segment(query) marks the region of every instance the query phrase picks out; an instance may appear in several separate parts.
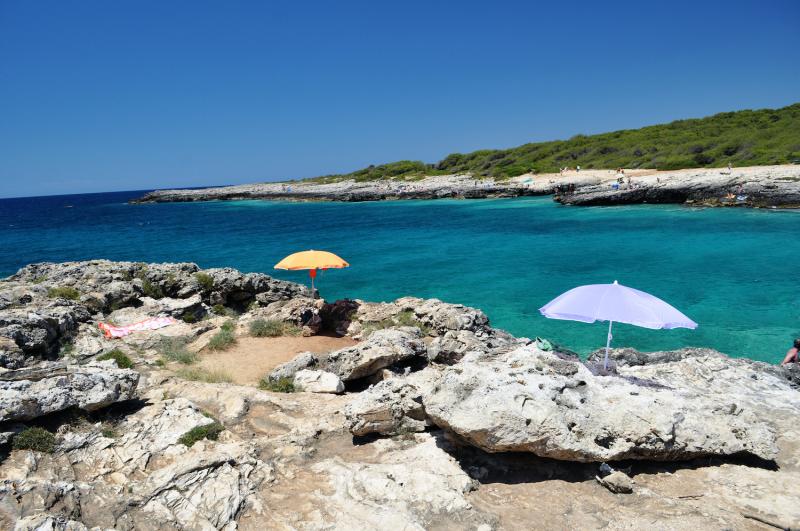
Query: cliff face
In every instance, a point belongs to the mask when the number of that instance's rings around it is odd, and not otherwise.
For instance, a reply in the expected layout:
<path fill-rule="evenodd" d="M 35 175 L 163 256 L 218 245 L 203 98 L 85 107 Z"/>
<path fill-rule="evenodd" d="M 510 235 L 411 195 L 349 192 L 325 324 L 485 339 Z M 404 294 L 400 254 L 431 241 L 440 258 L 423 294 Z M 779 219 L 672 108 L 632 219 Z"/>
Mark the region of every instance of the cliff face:
<path fill-rule="evenodd" d="M 750 529 L 755 517 L 785 527 L 800 520 L 800 509 L 790 493 L 800 480 L 799 371 L 698 349 L 647 354 L 626 349 L 614 350 L 611 373 L 600 372 L 593 356 L 585 362 L 540 340 L 519 339 L 492 327 L 482 311 L 433 299 L 402 298 L 390 303 L 314 300 L 303 286 L 228 269 L 201 270 L 193 264 L 150 264 L 98 261 L 30 265 L 0 284 L 0 448 L 4 448 L 0 469 L 0 526 L 19 529 L 158 529 L 168 526 L 183 529 L 529 529 L 536 526 L 580 528 L 666 526 L 677 529 L 716 527 Z M 212 339 L 224 332 L 245 341 L 252 322 L 278 322 L 306 335 L 337 332 L 360 341 L 356 344 L 321 353 L 304 352 L 264 375 L 264 389 L 296 390 L 289 394 L 225 382 L 190 366 L 200 355 L 224 364 L 228 351 L 211 349 Z M 155 315 L 173 315 L 176 324 L 111 340 L 99 334 L 99 320 L 124 325 Z"/>

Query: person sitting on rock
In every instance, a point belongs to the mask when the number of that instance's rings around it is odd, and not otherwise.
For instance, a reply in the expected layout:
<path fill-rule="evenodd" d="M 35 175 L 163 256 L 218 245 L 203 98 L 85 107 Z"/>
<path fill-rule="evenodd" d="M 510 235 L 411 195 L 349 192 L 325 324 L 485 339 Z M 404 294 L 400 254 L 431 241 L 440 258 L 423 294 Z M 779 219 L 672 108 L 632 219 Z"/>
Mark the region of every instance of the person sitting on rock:
<path fill-rule="evenodd" d="M 781 365 L 785 365 L 793 362 L 795 363 L 800 362 L 800 338 L 794 339 L 793 348 L 789 349 Z"/>

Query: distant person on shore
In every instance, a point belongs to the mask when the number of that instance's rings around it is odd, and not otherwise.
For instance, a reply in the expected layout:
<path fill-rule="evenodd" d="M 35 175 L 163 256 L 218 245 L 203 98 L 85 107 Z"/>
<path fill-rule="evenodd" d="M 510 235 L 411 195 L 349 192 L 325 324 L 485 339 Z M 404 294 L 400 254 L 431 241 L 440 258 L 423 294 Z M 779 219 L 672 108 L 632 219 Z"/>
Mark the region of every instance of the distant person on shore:
<path fill-rule="evenodd" d="M 790 363 L 796 363 L 800 362 L 800 355 L 799 357 L 800 349 L 800 338 L 794 339 L 793 347 L 789 349 L 781 365 L 786 365 Z"/>
<path fill-rule="evenodd" d="M 580 165 L 577 165 L 576 168 L 576 172 L 580 172 L 581 168 Z"/>

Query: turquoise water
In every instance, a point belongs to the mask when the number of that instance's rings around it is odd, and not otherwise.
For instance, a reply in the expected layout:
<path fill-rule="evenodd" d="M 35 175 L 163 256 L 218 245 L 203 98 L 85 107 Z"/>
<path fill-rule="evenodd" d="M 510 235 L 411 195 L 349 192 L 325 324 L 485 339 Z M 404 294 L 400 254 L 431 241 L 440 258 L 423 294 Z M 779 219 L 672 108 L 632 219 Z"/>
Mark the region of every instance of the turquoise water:
<path fill-rule="evenodd" d="M 351 269 L 324 272 L 317 285 L 325 299 L 351 297 L 382 302 L 406 295 L 437 298 L 483 308 L 494 325 L 521 336 L 544 336 L 584 354 L 605 344 L 605 325 L 546 320 L 536 309 L 566 290 L 582 284 L 618 281 L 663 298 L 700 324 L 698 330 L 651 331 L 625 325 L 615 325 L 614 345 L 653 350 L 705 345 L 735 355 L 777 363 L 800 331 L 800 291 L 798 285 L 800 238 L 800 212 L 733 209 L 693 209 L 677 206 L 561 207 L 547 197 L 472 201 L 443 200 L 370 203 L 287 203 L 258 201 L 133 205 L 124 202 L 140 193 L 129 193 L 0 200 L 0 275 L 9 275 L 28 262 L 102 258 L 144 261 L 194 261 L 204 267 L 229 266 L 302 282 L 308 279 L 303 272 L 273 272 L 272 265 L 292 251 L 313 248 L 330 250 L 351 261 Z"/>

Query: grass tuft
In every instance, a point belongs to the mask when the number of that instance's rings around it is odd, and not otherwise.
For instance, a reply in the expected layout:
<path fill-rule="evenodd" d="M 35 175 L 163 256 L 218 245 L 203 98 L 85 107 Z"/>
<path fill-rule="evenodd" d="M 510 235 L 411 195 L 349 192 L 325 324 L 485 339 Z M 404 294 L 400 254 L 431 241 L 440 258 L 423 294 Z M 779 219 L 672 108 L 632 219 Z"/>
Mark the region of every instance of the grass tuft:
<path fill-rule="evenodd" d="M 72 300 L 78 300 L 80 297 L 80 293 L 77 289 L 67 286 L 62 287 L 53 287 L 49 288 L 47 294 L 49 298 L 62 298 Z"/>
<path fill-rule="evenodd" d="M 214 280 L 212 276 L 206 273 L 197 272 L 194 277 L 201 289 L 205 291 L 211 291 L 214 287 Z"/>
<path fill-rule="evenodd" d="M 119 349 L 114 349 L 95 358 L 99 361 L 104 361 L 112 359 L 114 360 L 119 368 L 125 369 L 129 369 L 133 367 L 133 361 L 124 353 Z"/>
<path fill-rule="evenodd" d="M 285 377 L 277 380 L 270 380 L 267 376 L 259 382 L 258 388 L 262 390 L 275 392 L 288 393 L 295 392 L 295 389 L 292 378 Z"/>
<path fill-rule="evenodd" d="M 249 332 L 252 337 L 268 337 L 291 336 L 299 335 L 302 331 L 300 328 L 292 324 L 283 322 L 278 320 L 255 319 L 249 325 Z"/>
<path fill-rule="evenodd" d="M 204 439 L 217 440 L 221 432 L 225 429 L 223 425 L 216 421 L 215 422 L 201 426 L 194 427 L 178 439 L 178 442 L 190 447 L 197 442 Z"/>
<path fill-rule="evenodd" d="M 197 354 L 190 351 L 186 348 L 186 343 L 184 340 L 177 338 L 171 338 L 169 339 L 164 339 L 160 345 L 161 359 L 165 362 L 176 362 L 188 365 L 195 363 L 198 359 Z"/>
<path fill-rule="evenodd" d="M 40 427 L 29 427 L 14 436 L 12 443 L 12 448 L 16 450 L 31 450 L 44 453 L 53 453 L 55 446 L 55 438 L 54 434 Z"/>
<path fill-rule="evenodd" d="M 176 373 L 177 376 L 183 379 L 193 381 L 198 381 L 206 383 L 232 383 L 232 377 L 227 373 L 223 371 L 210 371 L 199 368 L 187 368 L 179 369 Z"/>

